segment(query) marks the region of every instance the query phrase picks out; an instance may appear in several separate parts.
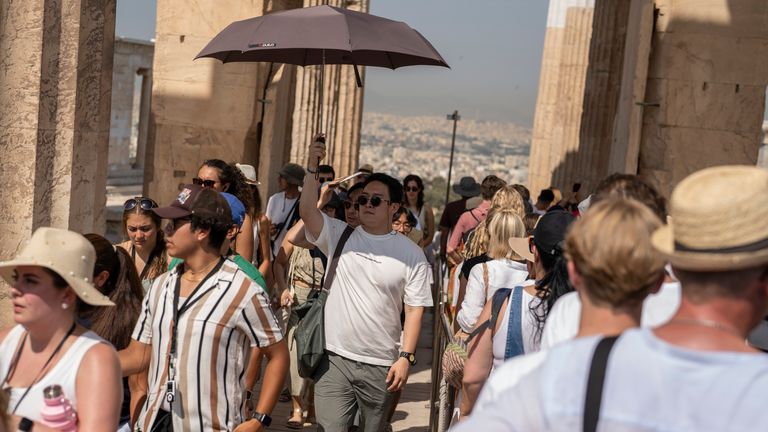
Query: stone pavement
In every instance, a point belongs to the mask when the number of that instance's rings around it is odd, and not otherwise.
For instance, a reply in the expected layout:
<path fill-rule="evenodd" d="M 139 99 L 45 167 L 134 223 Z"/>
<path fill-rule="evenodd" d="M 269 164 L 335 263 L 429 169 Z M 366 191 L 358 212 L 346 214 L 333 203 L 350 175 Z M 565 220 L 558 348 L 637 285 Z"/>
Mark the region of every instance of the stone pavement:
<path fill-rule="evenodd" d="M 428 430 L 429 420 L 429 405 L 431 387 L 432 333 L 432 312 L 427 312 L 424 316 L 419 342 L 417 346 L 417 365 L 413 367 L 410 377 L 393 418 L 392 426 L 394 431 L 413 432 L 423 432 Z M 290 414 L 291 408 L 290 402 L 278 402 L 273 412 L 273 422 L 269 429 L 271 431 L 294 431 L 288 428 L 284 425 Z M 306 426 L 302 430 L 311 431 L 316 430 L 316 425 Z"/>

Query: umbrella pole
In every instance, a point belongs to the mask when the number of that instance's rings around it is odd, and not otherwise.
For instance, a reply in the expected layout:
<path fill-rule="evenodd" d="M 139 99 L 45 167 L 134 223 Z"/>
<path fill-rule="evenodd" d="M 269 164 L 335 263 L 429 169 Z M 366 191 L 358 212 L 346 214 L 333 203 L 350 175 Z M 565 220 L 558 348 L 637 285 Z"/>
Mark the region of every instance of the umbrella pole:
<path fill-rule="evenodd" d="M 324 94 L 324 84 L 325 62 L 325 48 L 322 51 L 322 61 L 320 74 L 319 87 L 319 113 L 318 132 L 318 136 L 322 133 L 323 129 Z M 316 172 L 315 175 L 316 181 L 319 177 L 319 172 Z M 325 138 L 319 139 L 317 140 L 322 140 L 323 143 L 325 143 Z M 319 157 L 318 162 L 319 166 L 321 161 Z"/>

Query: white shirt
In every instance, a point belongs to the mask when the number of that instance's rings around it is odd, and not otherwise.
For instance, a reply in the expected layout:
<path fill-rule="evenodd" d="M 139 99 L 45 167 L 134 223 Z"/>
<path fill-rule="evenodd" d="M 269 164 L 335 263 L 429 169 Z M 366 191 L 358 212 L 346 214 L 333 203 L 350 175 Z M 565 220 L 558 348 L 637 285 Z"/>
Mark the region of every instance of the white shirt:
<path fill-rule="evenodd" d="M 571 292 L 558 298 L 547 317 L 541 341 L 541 349 L 546 349 L 566 340 L 573 339 L 578 332 L 581 315 L 581 303 L 577 292 Z M 658 293 L 647 296 L 643 304 L 641 326 L 646 327 L 656 327 L 669 321 L 676 312 L 680 304 L 681 290 L 679 282 L 664 283 Z"/>
<path fill-rule="evenodd" d="M 675 346 L 655 337 L 650 329 L 633 329 L 625 332 L 616 343 L 610 355 L 604 385 L 598 430 L 623 432 L 656 431 L 744 431 L 765 430 L 768 420 L 764 399 L 768 391 L 768 357 L 764 354 L 700 351 Z M 588 372 L 595 346 L 601 337 L 596 336 L 577 339 L 551 348 L 539 367 L 525 376 L 513 387 L 503 392 L 496 401 L 475 412 L 456 428 L 455 432 L 530 431 L 573 431 L 582 429 L 584 399 Z"/>
<path fill-rule="evenodd" d="M 350 236 L 339 259 L 336 272 L 326 304 L 325 323 L 326 349 L 348 359 L 374 365 L 389 366 L 397 360 L 399 351 L 401 327 L 400 316 L 402 305 L 432 307 L 432 296 L 430 286 L 430 268 L 422 250 L 410 240 L 394 231 L 384 235 L 374 235 L 367 232 L 360 225 Z M 323 228 L 317 240 L 307 231 L 307 239 L 314 244 L 331 259 L 347 223 L 323 215 Z"/>
<path fill-rule="evenodd" d="M 271 196 L 268 201 L 265 215 L 269 220 L 271 224 L 277 225 L 282 223 L 286 223 L 291 217 L 291 210 L 298 213 L 299 212 L 298 205 L 294 206 L 299 198 L 287 199 L 284 192 L 280 192 Z M 286 226 L 280 231 L 278 237 L 274 240 L 273 255 L 276 256 L 286 234 L 290 227 Z"/>
<path fill-rule="evenodd" d="M 470 272 L 462 305 L 457 317 L 457 322 L 465 332 L 471 332 L 487 301 L 491 299 L 496 290 L 500 288 L 511 288 L 523 284 L 527 279 L 528 273 L 526 264 L 502 258 L 486 262 L 488 270 L 488 286 L 487 293 L 484 281 L 483 265 L 479 264 L 474 266 Z"/>

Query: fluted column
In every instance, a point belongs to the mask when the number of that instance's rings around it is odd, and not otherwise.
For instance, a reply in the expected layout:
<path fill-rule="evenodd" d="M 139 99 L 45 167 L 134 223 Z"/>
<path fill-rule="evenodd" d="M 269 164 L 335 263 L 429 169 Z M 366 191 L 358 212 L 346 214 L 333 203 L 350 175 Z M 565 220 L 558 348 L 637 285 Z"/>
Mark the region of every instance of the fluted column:
<path fill-rule="evenodd" d="M 532 140 L 529 173 L 529 185 L 534 195 L 541 189 L 553 185 L 566 188 L 572 169 L 573 161 L 569 159 L 578 148 L 578 133 L 582 108 L 584 87 L 594 6 L 594 0 L 550 0 L 548 17 Z"/>

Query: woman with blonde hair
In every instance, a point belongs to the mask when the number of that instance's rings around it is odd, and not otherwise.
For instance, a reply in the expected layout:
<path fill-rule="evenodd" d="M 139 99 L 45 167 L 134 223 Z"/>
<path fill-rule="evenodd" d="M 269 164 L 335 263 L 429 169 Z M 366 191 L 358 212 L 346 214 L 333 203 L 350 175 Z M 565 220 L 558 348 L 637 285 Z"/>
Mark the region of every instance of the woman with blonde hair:
<path fill-rule="evenodd" d="M 461 307 L 466 291 L 467 285 L 471 271 L 477 265 L 492 260 L 487 254 L 488 243 L 490 239 L 487 225 L 493 216 L 497 211 L 505 209 L 510 210 L 522 218 L 525 216 L 525 209 L 522 197 L 514 186 L 505 186 L 498 190 L 492 198 L 490 207 L 487 216 L 475 229 L 469 236 L 467 248 L 464 252 L 465 260 L 459 264 L 460 267 L 456 271 L 456 279 L 453 283 L 458 283 L 458 289 L 454 297 L 453 305 Z"/>
<path fill-rule="evenodd" d="M 514 209 L 496 209 L 487 221 L 487 234 L 488 238 L 486 254 L 490 260 L 474 267 L 470 273 L 466 288 L 466 294 L 457 315 L 456 321 L 461 329 L 468 333 L 472 331 L 485 304 L 499 288 L 511 287 L 522 284 L 527 280 L 528 272 L 523 258 L 513 252 L 509 244 L 509 238 L 525 236 L 525 226 L 519 214 Z"/>

